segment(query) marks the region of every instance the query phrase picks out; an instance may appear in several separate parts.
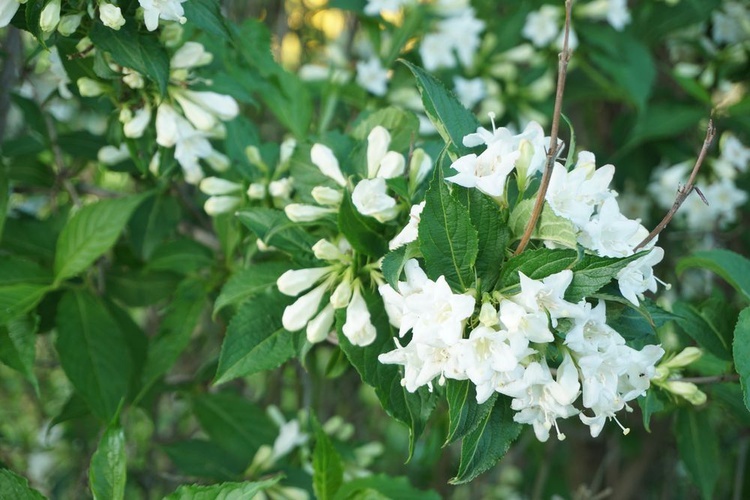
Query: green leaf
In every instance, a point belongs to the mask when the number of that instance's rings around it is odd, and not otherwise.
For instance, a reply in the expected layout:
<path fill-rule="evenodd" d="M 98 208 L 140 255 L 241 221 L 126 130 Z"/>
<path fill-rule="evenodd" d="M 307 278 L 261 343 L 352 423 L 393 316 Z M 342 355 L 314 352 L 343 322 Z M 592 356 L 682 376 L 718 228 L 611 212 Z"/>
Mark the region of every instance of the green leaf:
<path fill-rule="evenodd" d="M 0 324 L 4 324 L 14 318 L 21 316 L 34 308 L 49 290 L 49 286 L 41 285 L 20 283 L 15 285 L 0 286 Z"/>
<path fill-rule="evenodd" d="M 660 139 L 670 139 L 679 135 L 689 129 L 694 129 L 701 119 L 705 118 L 707 112 L 705 106 L 687 105 L 674 102 L 662 103 L 656 102 L 647 107 L 639 114 L 626 142 L 617 154 L 623 154 L 645 142 Z"/>
<path fill-rule="evenodd" d="M 684 302 L 676 302 L 673 306 L 673 313 L 677 316 L 676 321 L 682 330 L 697 342 L 699 346 L 706 349 L 717 357 L 727 360 L 731 360 L 731 348 L 728 340 L 717 327 L 713 324 L 698 310 L 694 306 Z"/>
<path fill-rule="evenodd" d="M 6 167 L 0 164 L 0 241 L 2 241 L 3 235 L 3 230 L 8 211 L 8 204 L 10 192 L 9 179 L 9 174 Z"/>
<path fill-rule="evenodd" d="M 576 230 L 570 221 L 556 215 L 549 205 L 545 203 L 536 226 L 532 234 L 532 239 L 549 241 L 557 245 L 572 249 L 577 248 L 577 241 Z M 513 236 L 516 240 L 520 239 L 524 232 L 533 211 L 535 200 L 530 199 L 520 201 L 511 213 L 508 221 L 508 225 Z"/>
<path fill-rule="evenodd" d="M 300 345 L 305 339 L 304 332 L 288 332 L 283 328 L 281 320 L 284 309 L 293 299 L 275 291 L 264 294 L 256 296 L 254 300 L 245 302 L 240 308 L 229 324 L 226 337 L 222 345 L 216 377 L 214 384 L 218 385 L 239 377 L 278 367 L 297 353 Z"/>
<path fill-rule="evenodd" d="M 237 215 L 238 219 L 252 231 L 267 245 L 272 246 L 290 254 L 293 258 L 311 259 L 312 247 L 318 240 L 300 226 L 300 225 L 289 220 L 284 213 L 278 210 L 263 208 L 253 208 L 240 211 Z"/>
<path fill-rule="evenodd" d="M 209 435 L 211 439 L 234 456 L 243 460 L 248 465 L 260 446 L 273 444 L 278 432 L 275 425 L 261 408 L 242 397 L 227 393 L 204 393 L 192 398 L 193 411 L 203 430 Z"/>
<path fill-rule="evenodd" d="M 274 287 L 279 276 L 292 267 L 286 262 L 273 262 L 254 263 L 250 267 L 238 271 L 229 278 L 215 302 L 213 312 L 214 317 L 223 308 L 229 306 L 236 307 L 249 299 Z"/>
<path fill-rule="evenodd" d="M 383 236 L 385 227 L 384 225 L 373 218 L 365 216 L 359 213 L 352 203 L 350 193 L 345 192 L 338 212 L 338 226 L 340 231 L 347 239 L 354 249 L 358 252 L 375 258 L 379 258 L 387 252 L 387 243 Z"/>
<path fill-rule="evenodd" d="M 510 238 L 510 231 L 506 224 L 507 212 L 501 211 L 497 204 L 487 196 L 475 189 L 467 189 L 456 186 L 454 190 L 458 195 L 458 199 L 469 211 L 471 222 L 478 234 L 478 252 L 475 266 L 481 287 L 481 291 L 488 291 L 493 289 L 498 279 L 505 256 L 505 251 Z"/>
<path fill-rule="evenodd" d="M 38 318 L 20 317 L 11 320 L 5 325 L 0 325 L 0 361 L 19 372 L 38 390 L 38 384 L 34 370 L 36 333 L 38 326 Z"/>
<path fill-rule="evenodd" d="M 247 467 L 246 460 L 234 456 L 215 442 L 202 439 L 191 439 L 162 445 L 162 449 L 180 472 L 192 477 L 208 478 L 221 481 L 231 480 L 241 476 Z"/>
<path fill-rule="evenodd" d="M 59 285 L 63 280 L 76 275 L 87 268 L 113 245 L 121 233 L 132 213 L 144 198 L 142 194 L 123 198 L 100 201 L 82 208 L 67 222 L 58 238 L 55 259 L 55 284 Z"/>
<path fill-rule="evenodd" d="M 131 307 L 147 307 L 160 303 L 172 293 L 180 282 L 180 276 L 172 272 L 152 271 L 142 268 L 138 269 L 122 266 L 116 266 L 109 269 L 105 276 L 105 284 L 109 296 Z"/>
<path fill-rule="evenodd" d="M 174 299 L 166 310 L 159 326 L 159 331 L 155 338 L 151 340 L 143 370 L 141 396 L 163 375 L 169 371 L 189 343 L 191 336 L 197 325 L 205 308 L 207 294 L 204 283 L 199 279 L 182 282 L 176 291 Z"/>
<path fill-rule="evenodd" d="M 98 446 L 92 457 L 89 472 L 89 483 L 94 499 L 113 500 L 119 500 L 124 498 L 127 473 L 127 463 L 125 449 L 125 437 L 122 427 L 114 425 L 108 427 L 102 436 Z"/>
<path fill-rule="evenodd" d="M 746 300 L 750 300 L 750 260 L 743 256 L 729 250 L 721 249 L 696 252 L 693 256 L 681 259 L 677 265 L 677 273 L 680 274 L 690 268 L 699 268 L 709 270 L 717 274 L 731 285 L 736 290 L 744 296 Z"/>
<path fill-rule="evenodd" d="M 14 285 L 19 284 L 47 284 L 51 282 L 50 272 L 42 268 L 34 262 L 9 255 L 0 256 L 0 286 Z"/>
<path fill-rule="evenodd" d="M 733 350 L 733 358 L 737 372 L 740 376 L 740 382 L 744 397 L 744 401 L 747 408 L 750 412 L 750 306 L 741 312 L 734 331 Z"/>
<path fill-rule="evenodd" d="M 415 256 L 417 252 L 415 246 L 410 244 L 402 246 L 386 254 L 382 261 L 381 267 L 385 280 L 395 289 L 397 289 L 397 284 L 407 261 Z"/>
<path fill-rule="evenodd" d="M 497 393 L 493 393 L 489 399 L 481 404 L 477 404 L 475 386 L 468 381 L 448 380 L 446 384 L 446 396 L 449 412 L 449 428 L 445 443 L 446 445 L 461 439 L 474 430 L 484 421 L 488 413 L 493 409 Z"/>
<path fill-rule="evenodd" d="M 623 258 L 602 257 L 591 255 L 586 255 L 572 266 L 573 278 L 565 293 L 565 299 L 575 303 L 586 297 L 590 296 L 597 292 L 615 278 L 618 273 L 633 261 L 643 257 L 643 252 Z"/>
<path fill-rule="evenodd" d="M 375 126 L 381 126 L 387 129 L 391 135 L 390 150 L 397 151 L 406 150 L 419 135 L 419 121 L 414 113 L 395 107 L 387 107 L 368 114 L 364 114 L 354 123 L 351 136 L 360 141 L 366 141 L 369 134 Z"/>
<path fill-rule="evenodd" d="M 258 493 L 263 491 L 278 483 L 282 477 L 280 475 L 273 478 L 262 481 L 237 483 L 239 482 L 230 482 L 214 485 L 207 486 L 195 485 L 185 485 L 181 486 L 173 493 L 163 499 L 166 500 L 224 500 L 247 499 L 255 497 Z"/>
<path fill-rule="evenodd" d="M 136 254 L 143 260 L 148 260 L 153 252 L 163 240 L 173 233 L 181 219 L 181 212 L 179 203 L 175 198 L 165 195 L 155 195 L 147 198 L 134 212 L 129 223 L 129 237 Z"/>
<path fill-rule="evenodd" d="M 527 250 L 516 256 L 510 257 L 503 266 L 498 283 L 498 288 L 507 288 L 517 286 L 520 282 L 519 271 L 531 279 L 538 280 L 572 267 L 578 259 L 578 254 L 575 250 L 541 248 L 534 250 Z"/>
<path fill-rule="evenodd" d="M 440 173 L 440 169 L 436 169 L 436 173 L 425 197 L 425 206 L 421 215 L 418 231 L 419 248 L 424 258 L 426 274 L 434 281 L 443 274 L 447 282 L 454 290 L 465 291 L 474 284 L 474 266 L 478 252 L 478 231 L 472 226 L 469 211 L 459 201 L 452 197 Z"/>
<path fill-rule="evenodd" d="M 349 500 L 354 498 L 361 499 L 383 498 L 398 499 L 421 500 L 438 500 L 442 497 L 433 491 L 423 491 L 416 488 L 410 484 L 407 478 L 403 477 L 396 477 L 384 475 L 373 475 L 371 476 L 354 479 L 346 482 L 336 494 L 335 500 Z M 368 495 L 356 496 L 362 492 L 371 493 L 374 491 L 381 495 L 375 497 Z"/>
<path fill-rule="evenodd" d="M 220 3 L 215 0 L 192 0 L 184 4 L 185 17 L 192 23 L 205 32 L 219 37 L 223 39 L 229 38 L 231 34 L 227 28 L 224 18 L 220 10 Z"/>
<path fill-rule="evenodd" d="M 644 428 L 649 432 L 651 432 L 650 423 L 652 415 L 664 411 L 665 405 L 658 396 L 658 391 L 653 387 L 649 390 L 648 390 L 645 397 L 639 397 L 637 400 L 641 409 Z"/>
<path fill-rule="evenodd" d="M 427 421 L 437 402 L 437 395 L 423 387 L 414 393 L 409 393 L 401 384 L 402 376 L 401 371 L 397 366 L 380 363 L 377 358 L 381 354 L 393 350 L 395 346 L 393 341 L 394 333 L 390 324 L 380 297 L 365 289 L 363 295 L 371 315 L 371 320 L 376 329 L 377 336 L 373 344 L 363 347 L 352 345 L 342 331 L 346 315 L 344 308 L 336 311 L 336 323 L 340 347 L 359 374 L 362 381 L 374 388 L 382 406 L 389 415 L 407 426 L 410 431 L 410 457 L 413 453 L 416 440 L 423 432 Z"/>
<path fill-rule="evenodd" d="M 110 421 L 127 392 L 132 365 L 127 344 L 120 329 L 100 300 L 84 291 L 69 291 L 64 294 L 58 306 L 57 319 L 58 334 L 56 346 L 63 369 L 76 390 L 84 399 L 94 414 L 104 421 Z"/>
<path fill-rule="evenodd" d="M 8 469 L 0 468 L 0 498 L 4 498 L 16 500 L 40 500 L 46 498 L 39 492 L 29 487 L 27 479 L 14 473 Z"/>
<path fill-rule="evenodd" d="M 157 84 L 162 95 L 166 95 L 167 86 L 169 79 L 169 57 L 164 47 L 159 41 L 156 34 L 143 34 L 138 32 L 136 23 L 132 21 L 128 22 L 118 30 L 112 30 L 96 20 L 88 34 L 91 40 L 97 49 L 109 52 L 115 62 L 122 66 L 131 68 L 146 76 Z"/>
<path fill-rule="evenodd" d="M 171 271 L 180 274 L 190 274 L 212 266 L 215 259 L 212 251 L 205 246 L 191 239 L 183 238 L 162 244 L 154 251 L 148 264 L 147 268 L 151 270 L 164 271 Z"/>
<path fill-rule="evenodd" d="M 317 499 L 326 500 L 332 499 L 343 483 L 343 464 L 340 456 L 334 447 L 332 441 L 318 424 L 316 428 L 315 436 L 316 442 L 313 454 L 313 489 Z"/>
<path fill-rule="evenodd" d="M 492 409 L 480 423 L 478 427 L 464 438 L 462 442 L 460 463 L 457 475 L 448 482 L 452 484 L 464 484 L 474 479 L 480 474 L 493 466 L 505 455 L 511 444 L 520 434 L 523 425 L 513 421 L 514 412 L 510 407 L 510 402 L 509 398 L 502 396 L 497 398 Z"/>
<path fill-rule="evenodd" d="M 422 69 L 407 61 L 401 60 L 415 76 L 425 109 L 428 117 L 452 152 L 458 156 L 468 154 L 471 150 L 463 145 L 463 137 L 471 133 L 475 133 L 480 125 L 475 116 L 461 104 L 453 92 L 449 91 L 439 80 Z"/>
<path fill-rule="evenodd" d="M 711 431 L 712 427 L 708 417 L 708 412 L 691 409 L 679 409 L 677 413 L 675 429 L 679 454 L 689 473 L 688 477 L 700 488 L 702 498 L 707 499 L 713 498 L 713 494 L 723 466 L 720 458 L 718 438 L 717 433 Z"/>

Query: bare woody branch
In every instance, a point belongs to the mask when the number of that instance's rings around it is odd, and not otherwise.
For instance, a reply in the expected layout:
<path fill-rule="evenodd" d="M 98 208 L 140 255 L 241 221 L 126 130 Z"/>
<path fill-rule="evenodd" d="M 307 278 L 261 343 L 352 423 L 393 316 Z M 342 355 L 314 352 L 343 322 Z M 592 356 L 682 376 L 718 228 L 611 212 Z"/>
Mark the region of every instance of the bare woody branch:
<path fill-rule="evenodd" d="M 571 18 L 572 0 L 567 0 L 565 4 L 566 15 L 564 29 L 563 48 L 559 55 L 557 87 L 552 120 L 550 143 L 547 154 L 545 166 L 540 186 L 530 219 L 526 227 L 515 253 L 517 255 L 524 251 L 530 240 L 543 208 L 546 192 L 549 185 L 551 174 L 558 151 L 558 138 L 564 91 L 568 66 L 571 56 L 571 51 L 569 47 L 569 41 Z"/>
<path fill-rule="evenodd" d="M 705 138 L 700 152 L 692 171 L 687 184 L 678 188 L 677 195 L 674 203 L 662 220 L 651 232 L 648 236 L 635 247 L 634 251 L 637 251 L 645 246 L 655 238 L 665 229 L 688 196 L 696 189 L 695 184 L 696 177 L 704 161 L 710 146 L 715 136 L 716 132 L 712 119 L 709 119 Z"/>

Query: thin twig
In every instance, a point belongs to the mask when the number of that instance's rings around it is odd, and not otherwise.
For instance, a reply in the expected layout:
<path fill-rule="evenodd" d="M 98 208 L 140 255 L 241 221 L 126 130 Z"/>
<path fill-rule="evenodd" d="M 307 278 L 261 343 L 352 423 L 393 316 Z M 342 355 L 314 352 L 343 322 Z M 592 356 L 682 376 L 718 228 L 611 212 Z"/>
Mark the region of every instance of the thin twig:
<path fill-rule="evenodd" d="M 740 375 L 735 373 L 731 373 L 729 374 L 725 374 L 712 376 L 694 377 L 690 377 L 677 379 L 678 381 L 683 382 L 697 384 L 709 384 L 727 382 L 734 382 L 739 381 Z"/>
<path fill-rule="evenodd" d="M 514 255 L 520 254 L 528 244 L 543 208 L 546 194 L 550 180 L 551 174 L 558 151 L 558 137 L 562 104 L 568 64 L 571 57 L 571 51 L 569 47 L 569 39 L 571 19 L 572 0 L 567 0 L 565 4 L 566 15 L 565 19 L 563 48 L 559 55 L 558 76 L 550 140 L 550 144 L 546 159 L 545 167 L 534 207 L 528 223 Z"/>
<path fill-rule="evenodd" d="M 705 159 L 708 150 L 715 136 L 716 132 L 712 118 L 709 121 L 704 142 L 688 181 L 686 185 L 678 188 L 676 198 L 673 205 L 662 220 L 646 238 L 635 247 L 635 252 L 644 247 L 663 231 L 670 222 L 677 211 L 693 190 L 695 190 L 695 179 Z"/>

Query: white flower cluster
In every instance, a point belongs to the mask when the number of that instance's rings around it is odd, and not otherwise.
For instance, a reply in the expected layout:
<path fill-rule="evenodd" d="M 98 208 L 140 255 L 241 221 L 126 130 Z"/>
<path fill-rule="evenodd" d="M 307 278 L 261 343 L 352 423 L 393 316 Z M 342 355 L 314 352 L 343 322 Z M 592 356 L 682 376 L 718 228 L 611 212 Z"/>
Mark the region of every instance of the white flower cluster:
<path fill-rule="evenodd" d="M 546 441 L 553 425 L 560 440 L 565 438 L 558 428 L 557 419 L 578 415 L 583 423 L 589 426 L 592 436 L 598 436 L 607 418 L 616 420 L 615 414 L 623 409 L 629 410 L 628 402 L 645 393 L 656 373 L 654 365 L 664 353 L 661 347 L 650 345 L 639 351 L 626 346 L 623 337 L 605 323 L 605 303 L 601 300 L 595 308 L 584 300 L 576 304 L 565 301 L 564 294 L 574 275 L 568 270 L 535 281 L 520 273 L 520 293 L 502 298 L 496 306 L 489 302 L 482 303 L 478 316 L 474 317 L 475 299 L 469 294 L 454 294 L 442 276 L 436 281 L 429 280 L 415 259 L 405 264 L 406 281 L 399 282 L 396 289 L 385 283 L 379 287 L 391 323 L 402 338 L 411 330 L 411 341 L 404 347 L 395 339 L 397 349 L 379 356 L 379 362 L 404 366 L 403 386 L 412 393 L 424 385 L 430 388 L 435 377 L 441 385 L 448 379 L 469 380 L 475 385 L 477 402 L 482 404 L 495 392 L 511 397 L 515 421 L 532 425 L 538 440 Z M 549 345 L 555 342 L 555 333 L 562 319 L 573 325 L 557 345 L 562 360 L 554 375 L 545 358 Z M 467 323 L 474 325 L 466 339 L 463 334 Z M 582 410 L 573 405 L 582 394 Z"/>
<path fill-rule="evenodd" d="M 725 227 L 737 220 L 738 209 L 748 201 L 747 193 L 736 186 L 735 181 L 739 175 L 747 172 L 750 165 L 750 148 L 746 147 L 732 133 L 723 133 L 720 142 L 720 155 L 717 159 L 709 160 L 701 171 L 696 184 L 708 202 L 708 205 L 694 193 L 687 198 L 676 215 L 676 220 L 683 222 L 689 229 L 707 231 Z M 657 168 L 652 175 L 652 181 L 649 185 L 649 194 L 653 197 L 660 208 L 667 209 L 673 204 L 677 188 L 688 180 L 693 164 L 690 160 L 670 166 Z"/>
<path fill-rule="evenodd" d="M 481 42 L 480 34 L 484 31 L 485 23 L 475 17 L 475 11 L 469 4 L 468 0 L 439 0 L 435 6 L 436 13 L 442 17 L 435 25 L 435 29 L 424 36 L 420 46 L 419 51 L 424 67 L 429 71 L 434 71 L 441 68 L 455 68 L 459 63 L 466 68 L 471 67 L 475 54 L 479 47 Z"/>

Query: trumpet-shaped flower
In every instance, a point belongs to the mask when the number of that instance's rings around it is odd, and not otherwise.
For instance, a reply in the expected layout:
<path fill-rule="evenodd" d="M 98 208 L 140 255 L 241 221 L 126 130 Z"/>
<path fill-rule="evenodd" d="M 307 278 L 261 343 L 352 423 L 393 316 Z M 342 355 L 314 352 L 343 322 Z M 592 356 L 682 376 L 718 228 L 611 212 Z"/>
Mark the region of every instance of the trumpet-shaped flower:
<path fill-rule="evenodd" d="M 371 321 L 371 317 L 365 301 L 361 293 L 359 283 L 355 282 L 351 299 L 346 309 L 346 321 L 342 328 L 342 332 L 351 343 L 358 346 L 366 346 L 370 344 L 375 340 L 377 332 Z"/>
<path fill-rule="evenodd" d="M 340 186 L 344 187 L 346 184 L 346 180 L 343 175 L 339 166 L 339 163 L 331 149 L 322 144 L 314 144 L 311 150 L 311 159 L 314 165 L 326 176 L 332 179 Z"/>
<path fill-rule="evenodd" d="M 328 287 L 328 283 L 324 282 L 309 292 L 301 296 L 293 303 L 285 308 L 282 318 L 282 324 L 287 331 L 297 331 L 303 329 L 318 311 L 320 303 Z"/>
<path fill-rule="evenodd" d="M 372 179 L 363 179 L 356 185 L 352 193 L 352 201 L 358 212 L 364 215 L 373 217 L 382 223 L 393 219 L 398 216 L 398 209 L 395 199 L 387 195 L 387 186 L 384 178 L 380 177 Z"/>
<path fill-rule="evenodd" d="M 181 25 L 187 21 L 184 15 L 184 9 L 181 4 L 187 0 L 139 0 L 139 4 L 143 10 L 144 22 L 148 31 L 155 31 L 158 27 L 159 19 L 171 21 L 178 21 Z"/>
<path fill-rule="evenodd" d="M 99 5 L 99 17 L 103 24 L 108 27 L 115 30 L 119 30 L 126 22 L 121 12 L 120 8 L 110 3 L 103 3 Z"/>
<path fill-rule="evenodd" d="M 328 266 L 324 267 L 286 270 L 277 280 L 276 284 L 280 292 L 289 296 L 296 296 L 313 286 L 317 282 L 332 272 L 334 267 Z"/>

